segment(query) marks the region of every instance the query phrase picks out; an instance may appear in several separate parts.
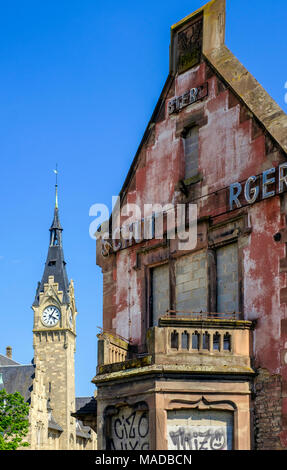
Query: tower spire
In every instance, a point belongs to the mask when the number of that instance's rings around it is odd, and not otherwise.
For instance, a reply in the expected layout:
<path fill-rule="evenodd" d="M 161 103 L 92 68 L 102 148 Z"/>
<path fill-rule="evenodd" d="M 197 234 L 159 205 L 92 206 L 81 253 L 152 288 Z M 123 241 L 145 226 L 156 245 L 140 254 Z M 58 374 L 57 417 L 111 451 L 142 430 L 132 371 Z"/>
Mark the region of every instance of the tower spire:
<path fill-rule="evenodd" d="M 59 286 L 59 290 L 63 292 L 63 303 L 68 302 L 69 296 L 69 284 L 66 269 L 66 264 L 64 257 L 62 242 L 62 233 L 63 229 L 60 223 L 58 204 L 58 188 L 57 179 L 58 171 L 56 165 L 56 170 L 53 171 L 56 175 L 55 194 L 55 203 L 53 220 L 50 229 L 50 240 L 45 267 L 42 279 L 37 291 L 34 305 L 38 304 L 39 293 L 44 291 L 44 284 L 48 282 L 49 276 L 54 276 L 54 282 L 57 282 Z"/>

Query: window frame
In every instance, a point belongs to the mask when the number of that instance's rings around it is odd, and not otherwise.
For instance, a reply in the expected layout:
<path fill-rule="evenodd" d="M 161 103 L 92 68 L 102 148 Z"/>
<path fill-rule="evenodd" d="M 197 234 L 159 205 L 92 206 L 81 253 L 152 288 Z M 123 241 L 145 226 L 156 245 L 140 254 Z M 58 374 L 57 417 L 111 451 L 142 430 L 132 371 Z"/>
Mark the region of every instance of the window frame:
<path fill-rule="evenodd" d="M 184 166 L 184 181 L 194 178 L 199 174 L 199 136 L 200 126 L 195 123 L 185 128 L 181 135 L 183 142 L 183 146 Z M 193 155 L 192 153 L 188 155 L 187 156 L 186 148 L 188 136 L 188 134 L 192 132 L 194 130 L 198 131 L 197 132 L 197 149 L 196 162 L 193 162 Z M 191 164 L 195 163 L 196 165 L 197 170 L 193 172 L 195 174 L 188 175 L 187 172 L 187 158 L 191 160 Z"/>

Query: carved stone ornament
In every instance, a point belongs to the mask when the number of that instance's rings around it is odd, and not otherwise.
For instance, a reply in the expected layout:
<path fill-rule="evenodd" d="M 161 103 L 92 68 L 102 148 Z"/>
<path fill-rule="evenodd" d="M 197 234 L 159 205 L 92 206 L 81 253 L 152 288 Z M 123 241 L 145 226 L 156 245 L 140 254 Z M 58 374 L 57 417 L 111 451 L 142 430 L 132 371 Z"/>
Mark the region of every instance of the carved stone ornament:
<path fill-rule="evenodd" d="M 203 23 L 202 18 L 194 23 L 189 27 L 183 31 L 178 33 L 178 42 L 177 65 L 177 69 L 178 73 L 182 73 L 199 63 L 200 61 L 202 46 L 202 37 Z"/>

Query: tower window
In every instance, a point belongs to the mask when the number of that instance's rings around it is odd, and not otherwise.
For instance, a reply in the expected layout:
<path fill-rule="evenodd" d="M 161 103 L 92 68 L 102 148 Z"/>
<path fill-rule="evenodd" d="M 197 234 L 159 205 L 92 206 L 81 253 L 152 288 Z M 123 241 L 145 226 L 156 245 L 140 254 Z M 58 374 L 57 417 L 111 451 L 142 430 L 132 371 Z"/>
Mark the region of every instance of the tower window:
<path fill-rule="evenodd" d="M 207 333 L 203 334 L 202 341 L 202 348 L 208 350 L 209 350 L 210 338 L 209 334 L 206 332 Z"/>
<path fill-rule="evenodd" d="M 178 349 L 178 333 L 175 331 L 171 333 L 171 348 L 176 349 Z"/>
<path fill-rule="evenodd" d="M 199 129 L 196 125 L 188 130 L 184 138 L 184 145 L 185 167 L 185 179 L 192 178 L 198 174 L 198 153 L 199 145 L 198 141 L 199 133 Z"/>
<path fill-rule="evenodd" d="M 231 337 L 229 333 L 226 333 L 224 336 L 224 342 L 223 340 L 224 346 L 224 350 L 227 351 L 231 351 Z"/>
<path fill-rule="evenodd" d="M 216 332 L 216 333 L 213 337 L 213 350 L 215 351 L 219 351 L 220 349 L 220 336 L 218 332 Z"/>
<path fill-rule="evenodd" d="M 186 331 L 182 333 L 182 338 L 181 345 L 182 349 L 186 349 L 187 351 L 189 348 L 189 335 Z"/>
<path fill-rule="evenodd" d="M 200 336 L 198 332 L 196 332 L 192 334 L 192 349 L 195 350 L 199 350 L 199 342 Z"/>

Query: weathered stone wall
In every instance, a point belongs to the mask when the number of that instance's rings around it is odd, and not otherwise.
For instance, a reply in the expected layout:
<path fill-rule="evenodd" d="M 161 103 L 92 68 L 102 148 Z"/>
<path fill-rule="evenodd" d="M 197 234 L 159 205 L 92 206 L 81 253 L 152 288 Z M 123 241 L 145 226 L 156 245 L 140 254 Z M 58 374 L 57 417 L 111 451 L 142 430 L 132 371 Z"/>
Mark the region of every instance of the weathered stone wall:
<path fill-rule="evenodd" d="M 46 397 L 50 398 L 50 404 L 55 421 L 64 431 L 60 433 L 59 442 L 59 449 L 67 450 L 75 448 L 76 440 L 76 420 L 70 414 L 75 411 L 75 374 L 74 361 L 76 334 L 75 333 L 75 324 L 69 326 L 69 308 L 72 310 L 74 319 L 76 315 L 76 310 L 74 298 L 73 283 L 70 284 L 70 292 L 71 302 L 69 306 L 63 302 L 63 293 L 59 289 L 58 284 L 54 282 L 54 277 L 50 276 L 47 284 L 44 285 L 44 292 L 40 293 L 39 306 L 33 306 L 34 314 L 33 344 L 34 350 L 34 361 L 37 367 L 40 362 L 44 377 L 44 384 L 46 392 Z M 42 313 L 46 306 L 51 305 L 57 305 L 61 312 L 59 324 L 52 328 L 47 328 L 42 322 Z"/>
<path fill-rule="evenodd" d="M 39 361 L 35 369 L 35 376 L 33 380 L 33 387 L 31 393 L 31 400 L 29 414 L 29 431 L 26 439 L 30 445 L 27 449 L 32 450 L 47 449 L 49 448 L 48 439 L 48 424 L 47 395 L 45 385 L 45 371 L 40 361 Z"/>
<path fill-rule="evenodd" d="M 35 352 L 35 362 L 41 361 L 45 378 L 46 395 L 49 396 L 54 418 L 64 431 L 61 435 L 59 449 L 69 449 L 71 443 L 75 441 L 76 423 L 75 419 L 69 415 L 75 411 L 75 395 L 74 372 L 74 347 L 75 337 L 70 333 L 61 331 L 59 332 L 43 332 L 36 334 L 34 338 Z M 51 383 L 51 391 L 49 394 L 49 383 Z M 71 435 L 73 438 L 70 442 Z"/>
<path fill-rule="evenodd" d="M 258 450 L 278 450 L 283 449 L 280 440 L 280 434 L 282 427 L 282 397 L 281 386 L 282 380 L 280 375 L 270 375 L 266 369 L 260 369 L 254 383 L 255 393 L 254 407 L 255 447 Z"/>
<path fill-rule="evenodd" d="M 122 203 L 136 203 L 143 210 L 144 204 L 197 203 L 199 224 L 206 224 L 206 228 L 198 227 L 198 253 L 209 252 L 206 284 L 199 264 L 194 262 L 194 253 L 186 253 L 186 266 L 180 266 L 184 261 L 175 244 L 152 246 L 153 242 L 131 246 L 111 255 L 109 261 L 98 256 L 97 261 L 107 274 L 104 283 L 109 279 L 110 285 L 104 285 L 104 327 L 111 324 L 115 332 L 127 338 L 140 347 L 144 344 L 146 331 L 150 327 L 149 318 L 150 268 L 161 263 L 168 262 L 170 266 L 170 309 L 214 311 L 240 311 L 246 320 L 257 321 L 254 340 L 249 346 L 254 366 L 260 373 L 256 380 L 255 416 L 256 448 L 287 448 L 287 391 L 283 397 L 280 390 L 281 378 L 286 391 L 287 363 L 287 328 L 284 324 L 287 314 L 286 209 L 281 208 L 283 196 L 270 183 L 269 190 L 274 189 L 274 196 L 262 200 L 262 179 L 257 181 L 260 196 L 254 204 L 245 202 L 241 208 L 230 211 L 228 200 L 228 187 L 237 181 L 243 183 L 253 175 L 261 175 L 266 170 L 286 162 L 286 131 L 286 117 L 259 85 L 224 46 L 224 0 L 212 1 L 203 8 L 203 54 L 199 62 L 182 73 L 177 73 L 176 50 L 179 42 L 172 40 L 188 26 L 189 18 L 172 27 L 171 62 L 170 74 L 154 114 L 122 190 Z M 185 180 L 186 160 L 184 138 L 193 126 L 198 126 L 198 173 L 188 184 Z M 187 94 L 195 88 L 208 90 L 207 94 L 191 103 L 186 101 Z M 250 415 L 249 402 L 245 409 L 245 418 L 238 425 L 238 433 L 246 432 L 245 426 Z M 169 100 L 176 104 L 176 111 L 171 113 Z M 236 250 L 238 258 L 237 280 L 236 279 Z M 203 289 L 197 300 L 196 289 Z M 232 254 L 231 242 L 237 244 Z"/>

